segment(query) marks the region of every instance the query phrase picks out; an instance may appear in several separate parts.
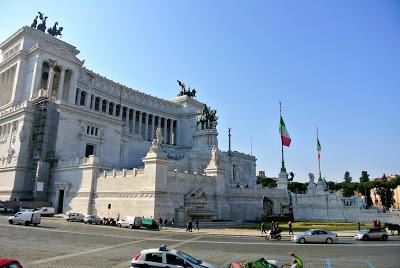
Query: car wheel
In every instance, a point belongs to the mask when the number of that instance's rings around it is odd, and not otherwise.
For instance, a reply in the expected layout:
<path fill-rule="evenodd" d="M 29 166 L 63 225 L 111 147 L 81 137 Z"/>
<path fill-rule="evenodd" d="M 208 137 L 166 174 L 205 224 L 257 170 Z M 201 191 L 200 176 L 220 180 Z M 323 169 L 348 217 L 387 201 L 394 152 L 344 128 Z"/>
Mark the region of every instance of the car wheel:
<path fill-rule="evenodd" d="M 388 236 L 387 235 L 383 235 L 382 238 L 383 241 L 387 241 L 388 240 Z"/>
<path fill-rule="evenodd" d="M 128 226 L 130 227 L 128 228 L 133 229 L 133 225 L 132 224 Z"/>
<path fill-rule="evenodd" d="M 29 226 L 30 222 L 26 221 L 24 224 L 25 226 Z"/>
<path fill-rule="evenodd" d="M 362 240 L 366 241 L 369 240 L 369 236 L 365 235 L 366 236 L 363 236 Z"/>
<path fill-rule="evenodd" d="M 300 238 L 299 241 L 300 244 L 305 244 L 306 242 L 306 240 L 304 238 Z"/>
<path fill-rule="evenodd" d="M 9 220 L 9 222 L 8 220 L 9 224 L 13 224 L 13 220 Z"/>
<path fill-rule="evenodd" d="M 327 244 L 332 244 L 333 242 L 333 240 L 331 238 L 327 238 L 326 241 Z"/>
<path fill-rule="evenodd" d="M 38 224 L 36 223 L 35 222 L 34 227 L 37 227 Z"/>

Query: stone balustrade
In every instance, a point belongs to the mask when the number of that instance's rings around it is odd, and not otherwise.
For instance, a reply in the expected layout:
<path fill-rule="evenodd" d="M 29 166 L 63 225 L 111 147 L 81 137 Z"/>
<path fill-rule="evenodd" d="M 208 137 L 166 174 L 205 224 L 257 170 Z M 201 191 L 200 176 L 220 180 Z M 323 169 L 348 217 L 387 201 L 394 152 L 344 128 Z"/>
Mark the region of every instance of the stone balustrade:
<path fill-rule="evenodd" d="M 88 157 L 79 158 L 79 157 L 72 159 L 60 159 L 58 160 L 56 166 L 55 164 L 55 168 L 65 168 L 82 166 L 87 165 L 98 165 L 99 163 L 99 158 L 96 156 L 92 155 Z"/>
<path fill-rule="evenodd" d="M 20 103 L 16 105 L 10 106 L 10 107 L 5 109 L 0 112 L 0 117 L 7 116 L 5 115 L 10 114 L 16 111 L 31 107 L 32 107 L 32 102 L 28 100 L 24 100 L 26 101 Z"/>
<path fill-rule="evenodd" d="M 135 177 L 138 175 L 144 174 L 144 169 L 132 168 L 134 169 L 126 170 L 128 169 L 117 170 L 113 170 L 109 171 L 105 170 L 103 171 L 100 177 L 103 178 L 125 178 L 130 176 L 134 176 Z"/>

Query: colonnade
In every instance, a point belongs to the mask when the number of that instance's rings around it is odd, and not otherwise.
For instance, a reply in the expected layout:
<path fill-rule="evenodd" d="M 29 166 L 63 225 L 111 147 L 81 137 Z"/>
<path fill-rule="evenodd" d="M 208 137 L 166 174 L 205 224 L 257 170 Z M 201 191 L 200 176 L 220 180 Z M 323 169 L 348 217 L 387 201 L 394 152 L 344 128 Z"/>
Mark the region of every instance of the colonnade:
<path fill-rule="evenodd" d="M 121 119 L 125 128 L 131 133 L 139 134 L 144 139 L 150 141 L 156 137 L 156 129 L 160 126 L 164 140 L 163 143 L 166 144 L 177 145 L 177 120 L 145 112 L 117 104 L 113 102 L 85 91 L 78 88 L 76 91 L 75 101 L 75 105 L 81 106 L 91 110 L 102 112 Z"/>
<path fill-rule="evenodd" d="M 4 71 L 0 73 L 0 106 L 2 106 L 9 103 L 11 100 L 15 77 L 15 75 L 16 65 L 13 65 L 13 66 Z"/>

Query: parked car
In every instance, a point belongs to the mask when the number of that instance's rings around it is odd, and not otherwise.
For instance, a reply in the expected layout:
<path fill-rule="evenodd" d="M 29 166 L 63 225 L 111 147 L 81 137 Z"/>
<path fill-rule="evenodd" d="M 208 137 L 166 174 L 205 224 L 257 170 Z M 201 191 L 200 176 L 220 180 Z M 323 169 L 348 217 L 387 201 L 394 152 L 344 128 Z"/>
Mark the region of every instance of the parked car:
<path fill-rule="evenodd" d="M 375 227 L 377 228 L 364 229 L 359 231 L 355 233 L 354 238 L 357 240 L 369 240 L 378 239 L 386 241 L 388 238 L 388 234 L 385 228 Z"/>
<path fill-rule="evenodd" d="M 84 220 L 85 224 L 89 223 L 90 224 L 102 224 L 103 220 L 99 217 L 95 215 L 86 215 L 85 217 L 84 215 Z"/>
<path fill-rule="evenodd" d="M 22 264 L 17 260 L 13 259 L 5 259 L 1 258 L 0 261 L 0 268 L 23 268 Z"/>
<path fill-rule="evenodd" d="M 315 229 L 311 229 L 301 234 L 299 234 L 293 235 L 291 239 L 293 242 L 305 244 L 303 243 L 326 243 L 330 244 L 338 241 L 338 237 L 337 234 L 326 230 Z"/>
<path fill-rule="evenodd" d="M 211 268 L 215 267 L 211 264 L 197 259 L 184 252 L 173 249 L 169 249 L 164 245 L 157 249 L 149 249 L 138 251 L 131 261 L 131 267 L 136 267 L 140 268 L 145 267 L 163 267 L 176 268 L 180 267 L 189 268 Z"/>
<path fill-rule="evenodd" d="M 85 217 L 83 214 L 74 212 L 67 212 L 64 217 L 67 221 L 80 221 L 80 222 L 84 221 L 84 217 Z"/>
<path fill-rule="evenodd" d="M 37 211 L 42 214 L 40 215 L 42 216 L 54 216 L 55 210 L 53 207 L 41 207 L 43 208 L 39 208 Z"/>
<path fill-rule="evenodd" d="M 142 225 L 142 217 L 128 216 L 124 218 L 119 220 L 117 223 L 118 226 L 121 227 L 133 229 L 134 228 L 140 228 Z"/>
<path fill-rule="evenodd" d="M 7 212 L 7 209 L 3 203 L 0 203 L 0 213 L 4 213 Z"/>
<path fill-rule="evenodd" d="M 9 224 L 22 224 L 27 226 L 31 224 L 32 224 L 35 226 L 37 226 L 41 221 L 41 214 L 38 212 L 33 212 L 23 211 L 17 213 L 13 216 L 10 216 L 8 219 Z"/>

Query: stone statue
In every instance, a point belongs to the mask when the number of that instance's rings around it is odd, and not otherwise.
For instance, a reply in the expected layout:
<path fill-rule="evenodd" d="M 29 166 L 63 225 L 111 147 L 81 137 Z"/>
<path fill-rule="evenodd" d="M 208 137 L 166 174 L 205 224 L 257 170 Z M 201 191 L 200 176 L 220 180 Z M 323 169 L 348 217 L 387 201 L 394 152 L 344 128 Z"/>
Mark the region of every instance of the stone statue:
<path fill-rule="evenodd" d="M 37 25 L 37 24 L 38 20 L 37 22 L 38 16 L 36 16 L 31 25 L 31 27 L 36 29 Z"/>
<path fill-rule="evenodd" d="M 218 165 L 219 161 L 218 148 L 216 145 L 213 145 L 211 152 L 211 158 L 210 163 L 211 161 L 216 165 Z"/>
<path fill-rule="evenodd" d="M 50 28 L 47 29 L 47 33 L 55 37 L 59 36 L 57 35 L 62 36 L 61 32 L 63 29 L 63 27 L 59 27 L 61 28 L 57 29 L 58 22 L 55 22 L 54 26 Z"/>
<path fill-rule="evenodd" d="M 46 21 L 48 17 L 46 16 L 44 16 L 44 14 L 40 12 L 38 12 L 39 14 L 39 18 L 41 21 L 41 22 L 37 27 L 37 29 L 43 32 L 45 32 L 46 28 Z"/>
<path fill-rule="evenodd" d="M 156 153 L 161 149 L 161 145 L 163 141 L 163 137 L 162 135 L 161 128 L 159 127 L 157 127 L 156 132 L 156 137 L 152 142 L 152 146 L 150 148 L 149 152 Z"/>

